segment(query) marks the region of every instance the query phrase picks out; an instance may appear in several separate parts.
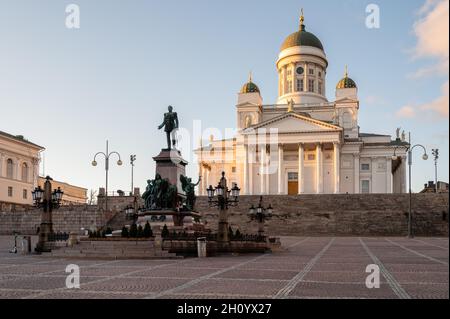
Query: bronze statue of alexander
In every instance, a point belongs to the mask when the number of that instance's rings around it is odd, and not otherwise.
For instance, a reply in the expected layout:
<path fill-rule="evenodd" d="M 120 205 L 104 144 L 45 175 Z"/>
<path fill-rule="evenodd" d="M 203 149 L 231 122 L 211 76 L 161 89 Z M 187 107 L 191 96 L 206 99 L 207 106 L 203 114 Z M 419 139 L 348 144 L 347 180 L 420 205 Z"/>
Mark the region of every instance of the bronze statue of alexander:
<path fill-rule="evenodd" d="M 175 133 L 176 129 L 178 129 L 179 125 L 178 117 L 176 112 L 173 112 L 173 108 L 174 107 L 170 106 L 168 108 L 168 112 L 164 114 L 164 119 L 162 124 L 158 126 L 158 130 L 164 127 L 164 130 L 166 133 L 167 140 L 168 150 L 172 150 L 172 146 L 174 149 L 176 144 Z"/>

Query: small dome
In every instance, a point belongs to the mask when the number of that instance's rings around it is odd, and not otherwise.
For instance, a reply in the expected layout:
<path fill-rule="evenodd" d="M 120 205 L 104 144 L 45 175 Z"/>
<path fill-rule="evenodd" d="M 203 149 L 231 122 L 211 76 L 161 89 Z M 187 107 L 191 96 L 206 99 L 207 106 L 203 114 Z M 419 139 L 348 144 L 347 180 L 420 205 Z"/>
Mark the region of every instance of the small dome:
<path fill-rule="evenodd" d="M 340 80 L 337 84 L 336 89 L 357 88 L 355 81 L 348 77 L 348 75 L 347 66 L 344 77 L 344 78 Z"/>
<path fill-rule="evenodd" d="M 260 93 L 259 87 L 252 81 L 252 76 L 250 73 L 249 78 L 249 79 L 247 83 L 243 85 L 243 86 L 240 91 L 240 93 L 244 93 L 242 94 L 249 93 Z"/>

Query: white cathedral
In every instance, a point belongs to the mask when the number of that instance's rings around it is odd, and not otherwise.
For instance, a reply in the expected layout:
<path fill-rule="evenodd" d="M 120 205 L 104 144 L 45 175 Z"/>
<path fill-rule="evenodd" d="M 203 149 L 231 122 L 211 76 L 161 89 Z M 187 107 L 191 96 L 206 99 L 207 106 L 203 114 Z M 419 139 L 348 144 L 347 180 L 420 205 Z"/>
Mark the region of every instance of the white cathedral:
<path fill-rule="evenodd" d="M 337 83 L 335 100 L 330 102 L 325 95 L 328 60 L 321 42 L 315 35 L 307 31 L 302 14 L 299 30 L 284 39 L 276 65 L 279 79 L 277 104 L 264 104 L 259 87 L 250 79 L 241 89 L 236 107 L 238 133 L 234 138 L 223 140 L 210 140 L 208 145 L 202 145 L 196 152 L 199 163 L 199 173 L 202 177 L 198 193 L 205 196 L 208 185 L 215 186 L 221 177 L 221 172 L 225 171 L 229 181 L 240 185 L 242 195 L 270 195 L 372 193 L 403 193 L 406 189 L 406 161 L 405 146 L 407 142 L 397 134 L 397 138 L 393 141 L 390 135 L 369 134 L 360 132 L 358 124 L 358 114 L 360 106 L 357 85 L 348 75 L 347 69 L 343 79 Z"/>

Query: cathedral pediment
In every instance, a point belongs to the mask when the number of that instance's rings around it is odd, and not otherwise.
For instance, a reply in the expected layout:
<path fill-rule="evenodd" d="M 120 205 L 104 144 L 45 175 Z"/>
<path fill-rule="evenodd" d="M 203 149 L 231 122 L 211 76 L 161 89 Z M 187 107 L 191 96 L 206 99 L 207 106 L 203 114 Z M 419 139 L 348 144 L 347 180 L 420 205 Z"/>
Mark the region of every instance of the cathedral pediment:
<path fill-rule="evenodd" d="M 254 133 L 254 130 L 263 129 L 269 130 L 272 129 L 278 129 L 278 133 L 291 133 L 314 132 L 338 132 L 342 130 L 340 127 L 308 117 L 304 115 L 299 114 L 292 112 L 290 112 L 265 121 L 252 126 L 244 130 L 242 134 L 250 134 Z"/>

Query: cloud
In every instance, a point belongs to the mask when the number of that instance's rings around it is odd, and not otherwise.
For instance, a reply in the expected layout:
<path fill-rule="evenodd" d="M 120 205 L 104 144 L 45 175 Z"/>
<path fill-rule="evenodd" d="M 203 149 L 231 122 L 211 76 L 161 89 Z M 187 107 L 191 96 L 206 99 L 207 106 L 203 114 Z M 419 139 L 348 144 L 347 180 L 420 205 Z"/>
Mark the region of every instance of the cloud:
<path fill-rule="evenodd" d="M 427 1 L 420 11 L 424 15 L 414 24 L 414 33 L 417 38 L 417 44 L 414 50 L 414 58 L 420 58 L 435 57 L 448 64 L 449 52 L 449 0 L 442 0 L 440 1 Z"/>
<path fill-rule="evenodd" d="M 433 63 L 416 71 L 408 76 L 411 79 L 419 79 L 432 76 L 439 76 L 446 75 L 447 81 L 442 86 L 441 91 L 441 95 L 433 100 L 420 105 L 414 106 L 409 105 L 402 108 L 397 112 L 397 116 L 411 118 L 420 113 L 422 118 L 441 119 L 449 117 L 449 83 L 448 78 L 449 62 L 449 0 L 427 0 L 422 7 L 418 10 L 419 19 L 414 25 L 413 30 L 417 39 L 417 43 L 413 51 L 413 57 L 416 59 L 432 59 Z"/>
<path fill-rule="evenodd" d="M 442 116 L 448 118 L 449 116 L 449 81 L 447 81 L 442 87 L 441 89 L 442 95 L 434 100 L 428 103 L 424 104 L 418 107 L 422 110 L 429 110 L 433 111 L 437 113 L 436 115 L 438 116 Z"/>
<path fill-rule="evenodd" d="M 406 118 L 412 118 L 416 116 L 415 108 L 410 106 L 404 106 L 398 111 L 397 111 L 396 115 L 397 117 Z"/>

